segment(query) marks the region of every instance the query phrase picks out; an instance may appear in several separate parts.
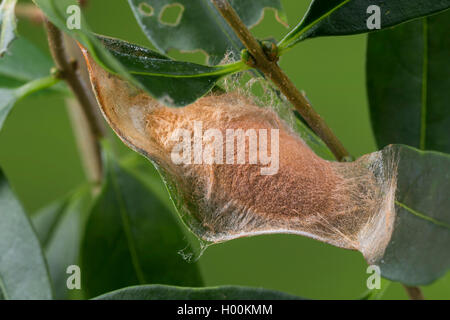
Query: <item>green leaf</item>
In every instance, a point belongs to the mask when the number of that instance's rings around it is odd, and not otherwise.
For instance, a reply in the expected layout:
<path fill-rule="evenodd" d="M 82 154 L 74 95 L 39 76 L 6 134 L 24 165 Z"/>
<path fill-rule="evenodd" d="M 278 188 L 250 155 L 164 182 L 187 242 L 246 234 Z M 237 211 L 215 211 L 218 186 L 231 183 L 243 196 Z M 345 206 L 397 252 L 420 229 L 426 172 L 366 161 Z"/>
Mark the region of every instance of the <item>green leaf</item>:
<path fill-rule="evenodd" d="M 39 241 L 25 212 L 9 186 L 3 173 L 0 170 L 0 287 L 3 294 L 6 299 L 52 299 L 52 292 L 47 267 Z"/>
<path fill-rule="evenodd" d="M 143 181 L 150 190 L 170 209 L 172 213 L 176 216 L 177 214 L 176 210 L 170 198 L 166 187 L 159 173 L 153 164 L 146 158 L 140 154 L 130 150 L 125 157 L 121 158 L 120 164 L 124 167 L 130 172 L 134 174 L 139 180 Z"/>
<path fill-rule="evenodd" d="M 369 36 L 367 55 L 367 83 L 372 124 L 377 142 L 380 147 L 393 143 L 406 144 L 424 150 L 432 150 L 450 153 L 450 114 L 449 110 L 450 94 L 450 66 L 449 62 L 450 52 L 450 40 L 448 31 L 450 27 L 450 10 L 441 14 L 410 22 Z"/>
<path fill-rule="evenodd" d="M 183 51 L 202 51 L 208 56 L 210 64 L 217 64 L 223 59 L 227 52 L 231 52 L 238 58 L 243 46 L 239 39 L 212 3 L 208 0 L 179 0 L 175 2 L 171 0 L 152 1 L 148 0 L 128 0 L 138 22 L 150 41 L 162 52 L 166 53 L 171 49 L 177 49 Z M 257 25 L 263 17 L 264 9 L 269 8 L 276 10 L 278 21 L 286 25 L 286 18 L 280 0 L 232 0 L 231 3 L 245 24 L 250 27 Z M 164 19 L 171 9 L 178 14 L 178 19 Z"/>
<path fill-rule="evenodd" d="M 31 216 L 33 225 L 35 229 L 37 235 L 42 246 L 45 247 L 48 242 L 58 223 L 68 203 L 68 199 L 64 199 L 55 202 L 41 209 L 37 212 Z"/>
<path fill-rule="evenodd" d="M 54 88 L 61 92 L 66 92 L 64 87 L 54 85 L 59 81 L 54 78 L 49 76 L 50 70 L 53 64 L 50 58 L 44 54 L 31 43 L 27 40 L 23 38 L 18 38 L 12 45 L 8 53 L 0 59 L 0 131 L 4 123 L 11 110 L 17 101 L 35 92 L 48 88 Z"/>
<path fill-rule="evenodd" d="M 8 48 L 13 40 L 15 39 L 16 35 L 16 27 L 15 8 L 17 0 L 3 0 L 0 6 L 0 58 L 7 52 Z"/>
<path fill-rule="evenodd" d="M 101 194 L 90 214 L 87 225 L 82 247 L 83 288 L 89 297 L 96 296 L 105 292 L 136 284 L 160 283 L 195 286 L 202 285 L 202 280 L 196 264 L 186 262 L 177 252 L 188 246 L 182 231 L 168 208 L 144 184 L 113 161 L 108 154 L 107 158 L 105 183 Z"/>
<path fill-rule="evenodd" d="M 58 201 L 39 211 L 33 217 L 33 223 L 43 246 L 49 267 L 50 275 L 53 285 L 55 299 L 67 299 L 70 295 L 71 291 L 68 290 L 66 282 L 69 276 L 66 272 L 69 266 L 79 264 L 79 255 L 81 242 L 88 211 L 92 201 L 89 188 L 80 188 L 76 192 L 62 200 Z"/>
<path fill-rule="evenodd" d="M 439 152 L 424 152 L 407 146 L 393 145 L 384 149 L 383 154 L 386 159 L 398 158 L 398 166 L 396 200 L 396 215 L 394 225 L 394 230 L 383 256 L 375 263 L 380 266 L 382 276 L 392 280 L 401 282 L 410 285 L 426 285 L 444 275 L 450 268 L 450 251 L 448 247 L 450 240 L 450 156 Z"/>
<path fill-rule="evenodd" d="M 305 39 L 322 36 L 347 35 L 377 31 L 376 29 L 370 30 L 367 25 L 367 19 L 374 13 L 367 13 L 369 6 L 376 5 L 381 9 L 381 29 L 388 28 L 406 21 L 432 14 L 446 9 L 450 7 L 450 0 L 421 1 L 419 0 L 379 0 L 375 1 L 371 0 L 313 0 L 305 16 L 302 20 L 279 44 L 281 51 Z"/>
<path fill-rule="evenodd" d="M 100 39 L 106 48 L 129 72 L 133 77 L 139 81 L 152 96 L 166 104 L 178 106 L 183 106 L 193 102 L 211 90 L 211 89 L 220 78 L 226 75 L 242 70 L 246 68 L 244 64 L 240 62 L 232 64 L 220 66 L 205 66 L 192 63 L 175 61 L 154 51 L 115 39 L 100 37 Z"/>
<path fill-rule="evenodd" d="M 7 81 L 12 82 L 16 86 L 22 85 L 36 79 L 45 77 L 49 75 L 50 71 L 54 64 L 49 56 L 45 54 L 29 41 L 22 36 L 13 42 L 8 53 L 0 59 L 0 81 L 4 82 Z"/>
<path fill-rule="evenodd" d="M 278 291 L 238 286 L 228 286 L 197 288 L 191 288 L 170 286 L 158 285 L 148 285 L 146 286 L 138 286 L 125 288 L 102 295 L 96 298 L 98 300 L 298 300 L 302 298 Z"/>
<path fill-rule="evenodd" d="M 9 88 L 0 88 L 0 130 L 1 130 L 5 121 L 11 110 L 17 101 L 33 93 L 43 89 L 48 88 L 56 84 L 59 80 L 51 76 L 44 78 L 35 80 L 28 83 L 18 88 L 13 89 Z"/>

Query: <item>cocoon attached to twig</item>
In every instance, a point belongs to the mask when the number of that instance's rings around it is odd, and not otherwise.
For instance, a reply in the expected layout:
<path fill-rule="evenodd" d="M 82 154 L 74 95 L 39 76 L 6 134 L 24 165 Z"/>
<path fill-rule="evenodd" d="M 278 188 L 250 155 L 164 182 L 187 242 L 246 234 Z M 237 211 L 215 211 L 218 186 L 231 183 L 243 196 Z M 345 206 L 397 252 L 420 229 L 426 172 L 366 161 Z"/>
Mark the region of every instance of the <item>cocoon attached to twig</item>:
<path fill-rule="evenodd" d="M 104 116 L 117 134 L 128 146 L 149 158 L 159 169 L 168 184 L 181 217 L 195 234 L 206 241 L 219 242 L 240 237 L 271 233 L 290 233 L 304 235 L 339 247 L 361 251 L 369 262 L 374 261 L 382 255 L 391 237 L 395 215 L 394 203 L 396 184 L 395 161 L 385 159 L 380 151 L 366 156 L 352 163 L 338 163 L 321 159 L 306 144 L 270 107 L 260 108 L 251 99 L 236 92 L 207 96 L 183 108 L 170 108 L 159 103 L 143 91 L 103 69 L 84 51 L 89 68 L 92 84 Z"/>

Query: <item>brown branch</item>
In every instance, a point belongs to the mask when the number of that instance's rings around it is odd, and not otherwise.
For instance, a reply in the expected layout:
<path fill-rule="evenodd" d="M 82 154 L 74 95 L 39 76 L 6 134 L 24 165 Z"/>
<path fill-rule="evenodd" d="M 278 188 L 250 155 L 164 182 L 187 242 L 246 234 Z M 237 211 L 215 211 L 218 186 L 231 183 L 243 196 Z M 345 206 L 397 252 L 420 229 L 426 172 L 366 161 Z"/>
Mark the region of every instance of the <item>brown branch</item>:
<path fill-rule="evenodd" d="M 247 49 L 250 55 L 248 64 L 260 70 L 275 84 L 314 131 L 325 143 L 339 161 L 344 161 L 349 158 L 349 154 L 342 144 L 320 116 L 313 108 L 304 95 L 299 91 L 277 63 L 277 55 L 267 55 L 258 41 L 253 36 L 232 7 L 227 0 L 211 0 L 222 15 L 235 32 Z"/>
<path fill-rule="evenodd" d="M 425 300 L 425 298 L 420 288 L 418 287 L 403 285 L 403 286 L 407 293 L 411 301 L 412 300 Z"/>
<path fill-rule="evenodd" d="M 45 18 L 41 10 L 33 4 L 26 4 L 18 3 L 15 8 L 15 13 L 17 17 L 22 18 L 29 20 L 34 23 L 39 24 L 43 22 Z"/>
<path fill-rule="evenodd" d="M 81 115 L 77 117 L 77 121 L 86 123 L 80 123 L 75 125 L 75 129 L 82 127 L 85 131 L 81 141 L 78 141 L 86 172 L 90 181 L 96 183 L 100 182 L 102 175 L 102 169 L 101 152 L 98 140 L 103 136 L 103 126 L 101 121 L 97 116 L 95 111 L 97 108 L 96 102 L 89 96 L 89 88 L 85 85 L 77 71 L 77 64 L 67 54 L 64 42 L 63 34 L 49 21 L 45 19 L 45 25 L 47 32 L 49 47 L 58 71 L 57 76 L 66 81 L 79 103 L 77 104 L 81 110 Z M 78 114 L 76 111 L 71 114 Z"/>

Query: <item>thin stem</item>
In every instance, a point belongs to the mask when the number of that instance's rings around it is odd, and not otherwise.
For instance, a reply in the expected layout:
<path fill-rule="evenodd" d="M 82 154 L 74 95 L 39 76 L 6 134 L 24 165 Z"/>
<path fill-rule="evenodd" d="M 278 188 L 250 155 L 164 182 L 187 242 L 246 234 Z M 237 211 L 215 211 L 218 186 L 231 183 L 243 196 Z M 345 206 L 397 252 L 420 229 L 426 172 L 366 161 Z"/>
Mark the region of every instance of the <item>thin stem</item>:
<path fill-rule="evenodd" d="M 403 285 L 403 286 L 407 293 L 411 301 L 412 300 L 425 300 L 424 296 L 420 288 L 418 287 Z"/>
<path fill-rule="evenodd" d="M 103 135 L 102 124 L 94 111 L 98 108 L 88 94 L 89 90 L 85 85 L 77 71 L 76 64 L 68 57 L 64 43 L 63 35 L 60 30 L 55 27 L 52 23 L 46 20 L 45 25 L 47 32 L 50 50 L 58 71 L 58 76 L 66 82 L 74 94 L 79 103 L 81 114 L 77 119 L 77 121 L 86 123 L 86 125 L 80 124 L 78 127 L 84 128 L 86 132 L 83 136 L 83 141 L 78 141 L 79 145 L 85 145 L 80 149 L 88 178 L 92 182 L 96 183 L 100 182 L 102 175 L 102 166 L 100 145 L 98 141 Z"/>
<path fill-rule="evenodd" d="M 48 76 L 48 77 L 37 79 L 27 83 L 20 87 L 16 89 L 16 94 L 19 96 L 23 97 L 32 93 L 51 87 L 60 81 L 60 79 L 58 79 L 52 76 Z"/>
<path fill-rule="evenodd" d="M 251 56 L 248 63 L 263 72 L 280 90 L 309 125 L 312 129 L 324 142 L 339 161 L 343 161 L 349 158 L 349 154 L 342 144 L 320 116 L 312 107 L 307 98 L 299 91 L 277 63 L 277 59 L 268 57 L 257 40 L 253 36 L 232 7 L 227 0 L 211 0 L 222 15 L 235 32 L 247 49 Z"/>

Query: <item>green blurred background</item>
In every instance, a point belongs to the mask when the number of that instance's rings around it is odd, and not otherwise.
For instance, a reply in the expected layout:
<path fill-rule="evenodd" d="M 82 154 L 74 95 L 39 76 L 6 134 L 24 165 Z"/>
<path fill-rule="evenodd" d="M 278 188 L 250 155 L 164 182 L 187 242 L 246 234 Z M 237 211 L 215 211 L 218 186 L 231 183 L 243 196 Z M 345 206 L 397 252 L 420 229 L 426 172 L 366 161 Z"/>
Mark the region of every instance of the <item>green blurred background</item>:
<path fill-rule="evenodd" d="M 256 286 L 279 290 L 305 297 L 332 299 L 337 298 L 350 299 L 357 298 L 366 291 L 366 265 L 360 253 L 340 249 L 309 239 L 293 235 L 268 235 L 241 239 L 209 247 L 198 260 L 207 286 L 230 284 Z M 63 97 L 34 95 L 20 102 L 14 109 L 0 135 L 0 164 L 6 172 L 25 207 L 31 213 L 61 196 L 85 180 Z M 323 117 L 355 157 L 377 150 L 370 125 L 365 85 L 365 59 L 366 35 L 358 36 L 314 39 L 297 46 L 283 57 L 280 64 L 300 90 L 305 90 L 314 107 Z M 151 47 L 135 21 L 126 0 L 91 0 L 86 10 L 88 21 L 97 33 L 117 37 Z M 276 21 L 273 10 L 266 10 L 263 22 L 252 30 L 260 38 L 274 37 L 278 40 L 288 31 Z M 18 25 L 20 34 L 30 39 L 42 49 L 47 50 L 44 32 L 40 26 L 21 20 Z M 450 299 L 450 273 L 442 280 L 423 288 L 426 298 Z M 298 22 L 310 2 L 306 0 L 282 0 L 291 26 Z M 394 283 L 389 288 L 384 297 L 390 299 L 405 299 L 406 295 L 400 284 Z M 200 54 L 183 54 L 172 51 L 171 56 L 181 59 L 198 62 L 204 60 Z"/>

